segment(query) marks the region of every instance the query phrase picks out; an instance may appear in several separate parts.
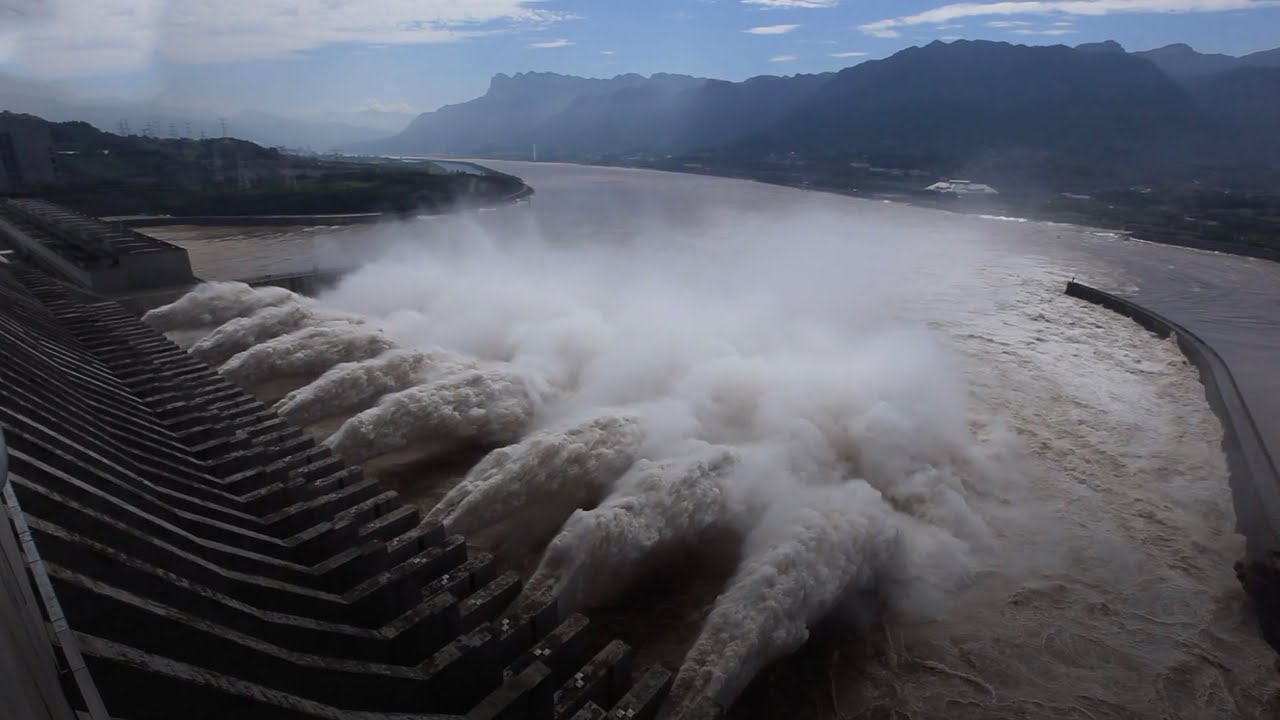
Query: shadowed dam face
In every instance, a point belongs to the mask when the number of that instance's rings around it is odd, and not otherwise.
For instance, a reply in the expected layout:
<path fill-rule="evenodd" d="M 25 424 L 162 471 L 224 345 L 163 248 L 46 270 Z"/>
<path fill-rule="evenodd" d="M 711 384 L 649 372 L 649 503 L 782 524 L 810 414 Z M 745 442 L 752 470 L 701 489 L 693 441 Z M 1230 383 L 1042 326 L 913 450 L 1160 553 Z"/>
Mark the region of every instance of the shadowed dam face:
<path fill-rule="evenodd" d="M 1255 717 L 1273 706 L 1269 650 L 1251 631 L 1230 571 L 1243 543 L 1235 534 L 1218 428 L 1191 370 L 1173 348 L 1120 319 L 1059 294 L 1068 272 L 1045 258 L 1012 254 L 980 232 L 858 216 L 824 201 L 790 203 L 759 212 L 701 207 L 647 222 L 632 209 L 621 229 L 606 237 L 561 236 L 521 214 L 435 222 L 429 245 L 407 225 L 401 242 L 316 300 L 310 315 L 251 326 L 255 343 L 225 362 L 244 383 L 271 383 L 273 371 L 303 384 L 280 404 L 350 459 L 414 461 L 405 491 L 424 498 L 430 517 L 499 549 L 519 548 L 533 588 L 556 587 L 567 603 L 622 623 L 633 590 L 682 620 L 625 634 L 643 657 L 679 664 L 673 708 L 707 695 L 730 704 L 778 660 L 806 650 L 812 629 L 825 621 L 858 627 L 865 649 L 827 662 L 829 677 L 799 691 L 825 700 L 792 716 L 869 712 L 980 717 Z M 288 302 L 275 293 L 218 283 L 152 315 L 166 331 L 208 335 L 217 324 Z M 428 472 L 430 461 L 480 447 L 494 450 L 461 477 Z M 646 576 L 703 563 L 655 589 Z M 718 586 L 684 596 L 679 585 L 708 579 Z M 361 323 L 325 321 L 339 312 Z"/>

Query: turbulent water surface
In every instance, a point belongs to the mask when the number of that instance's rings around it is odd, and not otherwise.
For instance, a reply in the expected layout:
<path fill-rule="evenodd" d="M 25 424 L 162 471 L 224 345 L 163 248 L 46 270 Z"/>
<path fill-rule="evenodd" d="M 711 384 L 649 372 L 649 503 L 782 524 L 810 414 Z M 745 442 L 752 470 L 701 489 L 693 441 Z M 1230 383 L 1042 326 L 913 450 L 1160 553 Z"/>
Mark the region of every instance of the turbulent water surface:
<path fill-rule="evenodd" d="M 312 302 L 230 283 L 211 286 L 150 318 L 340 452 L 395 483 L 434 519 L 468 535 L 526 574 L 531 588 L 551 587 L 637 647 L 641 662 L 664 661 L 680 668 L 671 704 L 711 694 L 747 717 L 1255 718 L 1278 710 L 1272 654 L 1254 630 L 1230 566 L 1240 556 L 1218 424 L 1179 349 L 1113 314 L 1061 294 L 1070 276 L 1152 297 L 1162 266 L 1225 268 L 1196 276 L 1202 294 L 1218 278 L 1263 284 L 1272 269 L 1247 261 L 1159 248 L 1144 266 L 1145 246 L 1066 227 L 959 216 L 726 180 L 564 166 L 514 166 L 540 193 L 530 206 L 472 217 L 372 228 L 227 240 L 177 228 L 202 276 L 225 278 L 282 271 L 279 263 L 360 265 L 339 286 Z M 1216 318 L 1187 321 L 1209 335 Z"/>

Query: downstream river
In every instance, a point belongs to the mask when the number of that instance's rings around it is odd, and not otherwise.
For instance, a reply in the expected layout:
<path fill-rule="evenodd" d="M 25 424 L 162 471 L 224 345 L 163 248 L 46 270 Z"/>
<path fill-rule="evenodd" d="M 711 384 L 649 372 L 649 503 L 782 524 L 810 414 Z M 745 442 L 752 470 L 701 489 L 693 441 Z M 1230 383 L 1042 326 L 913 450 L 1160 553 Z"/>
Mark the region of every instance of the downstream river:
<path fill-rule="evenodd" d="M 365 422 L 363 439 L 423 458 L 454 450 L 438 422 L 520 421 L 504 442 L 537 429 L 541 444 L 517 447 L 505 460 L 522 471 L 483 490 L 513 507 L 559 492 L 593 467 L 556 424 L 595 417 L 601 428 L 625 427 L 636 416 L 648 434 L 639 454 L 656 468 L 687 467 L 689 439 L 721 449 L 764 516 L 744 525 L 743 559 L 710 560 L 652 580 L 636 547 L 691 526 L 690 512 L 639 497 L 622 500 L 648 522 L 628 552 L 619 549 L 627 528 L 591 524 L 585 512 L 546 550 L 599 569 L 601 588 L 578 577 L 579 596 L 597 599 L 594 619 L 636 647 L 639 661 L 682 666 L 682 688 L 705 682 L 741 693 L 735 717 L 1257 718 L 1280 711 L 1273 652 L 1261 641 L 1230 565 L 1242 555 L 1217 423 L 1197 378 L 1173 342 L 1159 340 L 1122 317 L 1062 294 L 1070 278 L 1130 296 L 1196 332 L 1218 350 L 1233 370 L 1274 455 L 1280 443 L 1280 264 L 1139 242 L 1083 228 L 958 214 L 716 178 L 565 165 L 485 162 L 524 179 L 538 192 L 530 203 L 462 218 L 433 218 L 369 228 L 269 229 L 154 228 L 148 232 L 188 247 L 198 276 L 237 279 L 323 268 L 361 268 L 319 300 L 326 309 L 373 318 L 402 347 L 448 351 L 461 368 L 488 361 L 548 387 L 530 429 L 501 374 L 485 380 L 492 396 L 419 393 L 422 403 L 440 403 L 430 443 L 403 445 L 423 429 Z M 466 472 L 428 472 L 410 463 L 394 479 L 429 512 Z M 833 597 L 848 568 L 873 568 L 883 613 Z M 829 487 L 858 472 L 893 509 L 859 495 L 854 503 Z M 548 540 L 521 544 L 527 556 L 514 562 L 528 576 Z M 797 655 L 793 631 L 826 616 L 839 622 L 817 627 Z M 759 597 L 738 563 L 778 582 Z M 888 536 L 907 537 L 899 554 L 883 554 Z M 342 425 L 342 418 L 310 430 L 323 438 Z M 696 482 L 719 482 L 704 463 Z M 626 443 L 601 431 L 599 444 Z"/>

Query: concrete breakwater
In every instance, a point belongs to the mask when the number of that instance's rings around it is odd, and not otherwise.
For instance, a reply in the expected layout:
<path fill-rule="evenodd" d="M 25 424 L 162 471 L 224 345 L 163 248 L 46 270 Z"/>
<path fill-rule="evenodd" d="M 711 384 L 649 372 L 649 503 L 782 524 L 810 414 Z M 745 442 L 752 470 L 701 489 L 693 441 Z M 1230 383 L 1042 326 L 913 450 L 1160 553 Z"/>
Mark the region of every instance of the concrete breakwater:
<path fill-rule="evenodd" d="M 51 703 L 61 698 L 96 718 L 341 718 L 418 717 L 527 718 L 654 717 L 670 683 L 670 672 L 660 667 L 633 670 L 629 647 L 594 636 L 586 617 L 560 614 L 555 596 L 509 609 L 522 584 L 514 573 L 497 574 L 491 558 L 444 531 L 356 467 L 347 465 L 113 302 L 87 302 L 32 266 L 0 265 L 0 424 L 8 444 L 8 472 L 4 485 L 8 517 L 0 532 L 24 537 L 23 558 L 47 625 L 15 620 L 25 634 L 45 641 L 61 672 L 61 689 L 37 688 Z M 4 577 L 4 587 L 19 587 L 18 577 Z"/>
<path fill-rule="evenodd" d="M 1105 307 L 1129 318 L 1161 337 L 1173 337 L 1186 357 L 1199 371 L 1209 404 L 1222 423 L 1223 431 L 1222 447 L 1227 459 L 1239 532 L 1246 537 L 1248 557 L 1236 566 L 1237 575 L 1257 603 L 1264 634 L 1271 645 L 1280 651 L 1280 568 L 1276 561 L 1280 545 L 1280 475 L 1251 416 L 1247 405 L 1228 367 L 1214 349 L 1193 333 L 1159 314 L 1123 298 L 1071 281 L 1065 290 L 1068 295 Z"/>

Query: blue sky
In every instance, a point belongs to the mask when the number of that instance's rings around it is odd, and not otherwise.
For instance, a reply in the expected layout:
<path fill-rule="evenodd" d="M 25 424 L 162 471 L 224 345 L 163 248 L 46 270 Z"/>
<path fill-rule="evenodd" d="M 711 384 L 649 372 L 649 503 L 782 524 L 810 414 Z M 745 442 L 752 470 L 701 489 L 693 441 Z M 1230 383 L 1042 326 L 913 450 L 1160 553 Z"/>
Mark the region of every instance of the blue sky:
<path fill-rule="evenodd" d="M 1184 41 L 1202 51 L 1241 54 L 1280 46 L 1280 0 L 973 0 L 961 3 L 903 0 L 0 0 L 0 71 L 55 82 L 80 93 L 155 97 L 167 103 L 231 112 L 249 108 L 296 115 L 374 107 L 418 112 L 481 95 L 493 74 L 537 70 L 596 76 L 635 73 L 673 72 L 735 80 L 761 74 L 794 74 L 834 70 L 938 39 L 986 39 L 1035 44 L 1080 43 L 1114 38 L 1133 51 Z"/>

